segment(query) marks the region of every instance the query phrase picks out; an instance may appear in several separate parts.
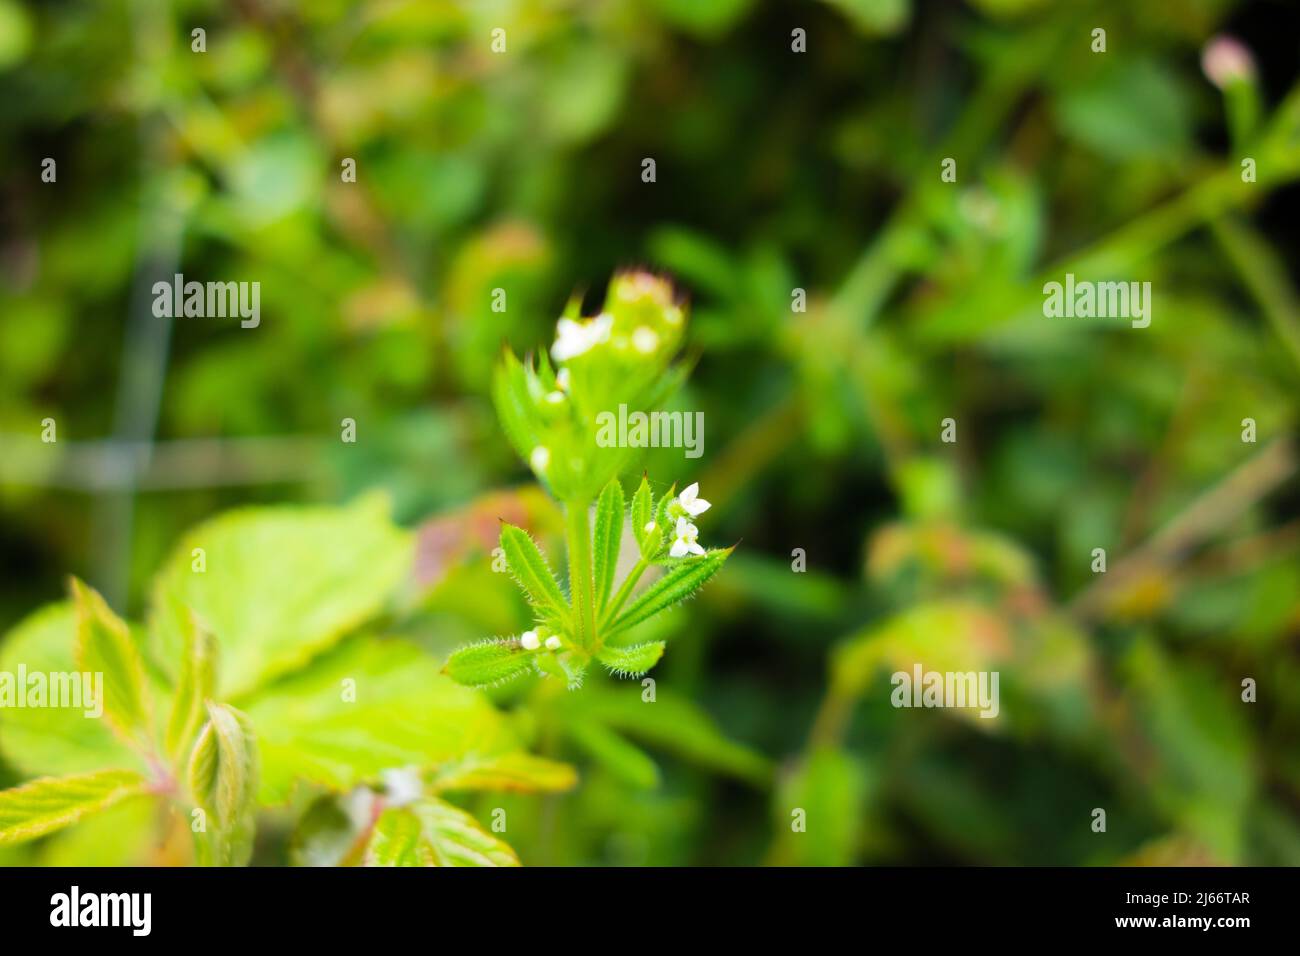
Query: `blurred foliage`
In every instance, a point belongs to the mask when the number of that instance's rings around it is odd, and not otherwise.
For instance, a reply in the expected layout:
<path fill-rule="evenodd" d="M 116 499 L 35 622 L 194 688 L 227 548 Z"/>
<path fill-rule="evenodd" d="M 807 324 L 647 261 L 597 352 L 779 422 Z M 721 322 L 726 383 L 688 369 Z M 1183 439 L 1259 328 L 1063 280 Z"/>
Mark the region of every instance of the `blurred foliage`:
<path fill-rule="evenodd" d="M 459 806 L 485 824 L 500 806 L 523 863 L 1300 863 L 1300 644 L 1300 507 L 1294 445 L 1300 368 L 1298 15 L 1283 0 L 1163 0 L 1159 2 L 646 0 L 45 2 L 0 1 L 0 131 L 6 156 L 0 270 L 0 617 L 0 660 L 53 667 L 71 654 L 69 608 L 64 575 L 84 576 L 122 617 L 147 626 L 151 688 L 159 701 L 177 676 L 167 566 L 189 560 L 185 532 L 224 509 L 279 502 L 338 503 L 384 488 L 405 531 L 279 532 L 280 515 L 222 541 L 227 597 L 205 609 L 229 630 L 222 689 L 262 727 L 264 800 L 307 778 L 292 810 L 264 810 L 254 860 L 342 862 L 374 776 L 405 754 L 433 746 L 438 662 L 458 643 L 523 627 L 528 609 L 491 562 L 499 517 L 527 528 L 552 550 L 562 543 L 560 518 L 516 460 L 490 409 L 490 380 L 504 343 L 519 354 L 545 347 L 575 283 L 597 293 L 616 269 L 638 263 L 671 273 L 691 299 L 693 376 L 671 407 L 705 412 L 704 459 L 658 448 L 640 462 L 662 487 L 700 480 L 720 540 L 742 541 L 724 575 L 683 611 L 651 706 L 636 686 L 598 684 L 571 698 L 531 684 L 451 697 L 539 754 L 580 768 L 570 793 L 429 795 L 386 828 L 394 854 L 432 854 Z M 42 842 L 0 848 L 0 862 L 181 862 L 190 849 L 136 797 Z M 118 765 L 121 747 L 102 727 L 47 728 L 0 714 L 0 783 Z M 999 720 L 890 708 L 888 672 L 920 659 L 931 669 L 996 667 L 1004 677 Z M 1153 283 L 1153 325 L 1043 318 L 1041 286 L 1065 273 Z M 262 324 L 149 317 L 148 286 L 179 271 L 188 278 L 261 281 Z M 347 726 L 332 721 L 319 690 L 358 668 L 397 702 Z M 1222 91 L 1203 72 L 1200 58 L 1218 33 L 1235 34 L 1254 55 L 1254 72 Z M 158 441 L 150 456 L 121 455 L 107 441 Z M 412 736 L 376 744 L 397 714 Z M 57 420 L 58 444 L 39 443 L 44 418 Z M 958 421 L 957 444 L 940 442 L 942 418 Z M 43 158 L 57 159 L 57 184 L 40 182 Z M 338 441 L 342 418 L 356 421 L 357 443 Z M 1094 807 L 1107 809 L 1108 832 L 1090 831 Z M 1257 160 L 1258 181 L 1241 182 L 1243 156 Z M 386 548 L 414 548 L 412 574 Z M 1246 677 L 1259 681 L 1258 703 L 1241 702 Z M 957 182 L 940 181 L 943 158 L 957 159 Z M 1091 51 L 1093 28 L 1106 28 L 1107 52 Z M 330 571 L 313 589 L 298 569 Z"/>

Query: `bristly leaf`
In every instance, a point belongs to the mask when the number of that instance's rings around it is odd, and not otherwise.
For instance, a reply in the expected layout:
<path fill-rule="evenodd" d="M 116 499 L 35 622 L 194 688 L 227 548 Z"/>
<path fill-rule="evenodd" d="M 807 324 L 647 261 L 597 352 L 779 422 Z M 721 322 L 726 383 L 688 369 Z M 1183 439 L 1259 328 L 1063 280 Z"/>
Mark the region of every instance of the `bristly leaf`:
<path fill-rule="evenodd" d="M 449 657 L 442 671 L 457 682 L 468 687 L 483 688 L 495 686 L 518 677 L 533 669 L 533 658 L 537 652 L 524 649 L 516 638 L 506 638 L 475 643 L 456 649 Z"/>
<path fill-rule="evenodd" d="M 607 632 L 607 637 L 646 620 L 663 610 L 677 604 L 691 596 L 719 570 L 733 549 L 711 550 L 700 557 L 683 559 L 671 566 L 670 570 L 627 607 Z"/>
<path fill-rule="evenodd" d="M 197 857 L 204 865 L 233 866 L 246 864 L 251 855 L 254 830 L 254 813 L 258 786 L 259 760 L 253 727 L 246 715 L 227 705 L 208 701 L 207 708 L 209 719 L 195 744 L 189 763 L 189 786 L 196 803 L 205 813 L 205 831 L 195 831 Z"/>
<path fill-rule="evenodd" d="M 634 495 L 631 507 L 631 517 L 633 529 L 638 544 L 644 554 L 645 542 L 649 534 L 645 529 L 648 524 L 653 520 L 654 512 L 654 505 L 653 498 L 647 478 L 643 476 L 642 481 Z"/>
<path fill-rule="evenodd" d="M 618 559 L 625 515 L 624 493 L 620 482 L 616 477 L 606 486 L 598 501 L 594 532 L 594 584 L 595 610 L 598 615 L 608 599 L 613 582 Z"/>
<path fill-rule="evenodd" d="M 147 792 L 148 782 L 138 773 L 128 770 L 106 770 L 93 773 L 58 778 L 50 777 L 35 780 L 18 787 L 0 792 L 0 846 L 35 839 L 75 823 L 84 816 L 107 808 L 127 798 Z"/>
<path fill-rule="evenodd" d="M 511 352 L 507 351 L 495 374 L 492 386 L 493 397 L 499 419 L 508 438 L 518 454 L 526 461 L 538 441 L 538 425 L 528 385 L 528 370 Z"/>
<path fill-rule="evenodd" d="M 501 545 L 509 568 L 533 605 L 552 617 L 567 621 L 568 605 L 542 552 L 526 531 L 513 525 L 503 524 L 500 536 Z"/>
<path fill-rule="evenodd" d="M 164 743 L 167 754 L 175 761 L 186 754 L 207 717 L 206 702 L 216 695 L 218 649 L 214 638 L 191 613 L 183 623 L 184 652 L 178 681 L 165 733 Z"/>
<path fill-rule="evenodd" d="M 78 667 L 85 672 L 103 675 L 103 713 L 109 724 L 123 741 L 139 747 L 148 747 L 152 732 L 151 704 L 142 656 L 127 624 L 115 615 L 97 592 L 75 577 L 70 580 L 76 611 L 76 634 L 75 655 Z"/>
<path fill-rule="evenodd" d="M 605 647 L 596 655 L 598 660 L 608 668 L 612 674 L 618 677 L 639 677 L 651 669 L 661 658 L 665 648 L 664 641 L 655 641 L 623 647 Z"/>

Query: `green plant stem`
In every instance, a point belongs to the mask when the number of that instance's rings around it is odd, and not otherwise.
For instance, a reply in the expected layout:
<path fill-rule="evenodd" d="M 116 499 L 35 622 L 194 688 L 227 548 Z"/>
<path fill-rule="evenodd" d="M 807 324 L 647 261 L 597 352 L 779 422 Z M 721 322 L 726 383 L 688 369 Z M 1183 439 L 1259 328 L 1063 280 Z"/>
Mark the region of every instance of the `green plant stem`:
<path fill-rule="evenodd" d="M 608 603 L 601 617 L 601 628 L 602 632 L 615 620 L 618 613 L 630 595 L 633 588 L 650 563 L 644 558 L 640 558 L 620 586 L 613 599 Z"/>
<path fill-rule="evenodd" d="M 566 530 L 569 564 L 570 594 L 573 605 L 578 644 L 589 652 L 594 652 L 595 632 L 592 546 L 587 507 L 585 503 L 569 503 L 565 507 Z"/>

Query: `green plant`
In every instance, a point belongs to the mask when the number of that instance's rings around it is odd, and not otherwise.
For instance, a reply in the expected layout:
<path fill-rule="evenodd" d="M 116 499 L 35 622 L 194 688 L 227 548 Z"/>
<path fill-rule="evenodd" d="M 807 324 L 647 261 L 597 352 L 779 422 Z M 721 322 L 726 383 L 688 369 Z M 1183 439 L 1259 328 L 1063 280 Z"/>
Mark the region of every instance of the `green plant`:
<path fill-rule="evenodd" d="M 698 544 L 694 519 L 710 507 L 694 483 L 678 494 L 674 485 L 656 499 L 644 475 L 629 505 L 618 476 L 636 450 L 599 440 L 597 421 L 622 406 L 647 412 L 659 406 L 685 375 L 682 368 L 671 363 L 685 320 L 685 307 L 674 298 L 670 283 L 646 272 L 616 274 L 599 316 L 582 321 L 576 297 L 560 321 L 551 355 L 523 363 L 507 351 L 497 372 L 493 393 L 500 418 L 513 446 L 564 507 L 569 592 L 564 594 L 544 553 L 524 529 L 503 523 L 499 545 L 507 566 L 534 611 L 535 627 L 518 635 L 469 644 L 453 653 L 444 669 L 454 680 L 472 687 L 493 686 L 534 671 L 578 687 L 593 659 L 617 676 L 639 677 L 652 668 L 664 653 L 664 641 L 636 639 L 637 627 L 693 595 L 719 570 L 733 549 L 706 550 Z M 635 561 L 615 588 L 625 524 L 630 524 L 636 547 Z M 635 597 L 633 590 L 652 566 L 664 573 Z"/>
<path fill-rule="evenodd" d="M 227 513 L 191 531 L 157 576 L 147 626 L 128 623 L 116 615 L 96 592 L 74 578 L 71 601 L 39 609 L 8 634 L 0 648 L 0 673 L 29 675 L 22 692 L 43 688 L 27 707 L 4 709 L 0 732 L 6 759 L 35 780 L 0 793 L 0 846 L 35 840 L 123 804 L 140 810 L 113 820 L 112 828 L 130 832 L 124 857 L 97 858 L 102 862 L 156 862 L 237 865 L 250 860 L 256 812 L 287 806 L 299 812 L 292 854 L 298 862 L 356 862 L 487 865 L 518 862 L 513 849 L 444 797 L 448 791 L 563 791 L 577 781 L 572 767 L 525 754 L 516 730 L 485 698 L 440 676 L 431 657 L 410 642 L 389 636 L 406 610 L 401 599 L 410 571 L 412 536 L 391 523 L 385 501 L 370 497 L 348 508 L 256 508 Z M 102 721 L 63 706 L 47 695 L 56 674 L 102 674 Z M 340 838 L 329 806 L 362 800 L 373 812 Z M 332 855 L 322 849 L 323 832 L 337 838 Z M 192 832 L 192 853 L 176 836 Z M 164 848 L 151 858 L 142 855 L 149 846 Z"/>

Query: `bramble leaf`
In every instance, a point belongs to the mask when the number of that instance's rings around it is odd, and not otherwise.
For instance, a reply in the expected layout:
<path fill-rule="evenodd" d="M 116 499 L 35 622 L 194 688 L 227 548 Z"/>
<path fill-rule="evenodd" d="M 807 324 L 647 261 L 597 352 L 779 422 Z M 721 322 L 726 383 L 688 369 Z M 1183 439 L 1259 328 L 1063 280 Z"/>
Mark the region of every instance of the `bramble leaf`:
<path fill-rule="evenodd" d="M 612 587 L 618 560 L 625 515 L 624 493 L 620 482 L 616 477 L 606 487 L 598 500 L 594 530 L 594 587 L 595 609 L 598 615 L 608 599 Z"/>
<path fill-rule="evenodd" d="M 577 783 L 577 774 L 572 766 L 521 752 L 486 757 L 474 756 L 438 767 L 430 776 L 428 786 L 432 791 L 464 790 L 515 791 L 520 792 L 559 792 L 571 789 Z"/>
<path fill-rule="evenodd" d="M 490 754 L 520 749 L 502 715 L 481 695 L 440 674 L 437 662 L 418 646 L 403 640 L 360 635 L 347 639 L 301 671 L 259 691 L 244 707 L 258 731 L 258 747 L 262 762 L 259 801 L 266 806 L 291 802 L 296 781 L 343 792 L 376 778 L 387 768 L 431 767 L 463 758 L 466 754 Z"/>
<path fill-rule="evenodd" d="M 127 624 L 114 614 L 98 593 L 75 577 L 70 582 L 76 610 L 76 641 L 74 653 L 79 669 L 83 672 L 103 675 L 103 711 L 105 719 L 123 741 L 138 747 L 147 747 L 151 736 L 151 704 L 142 655 Z"/>
<path fill-rule="evenodd" d="M 431 846 L 423 839 L 421 821 L 410 809 L 394 807 L 384 810 L 374 826 L 366 852 L 365 865 L 375 867 L 415 867 L 435 865 Z"/>
<path fill-rule="evenodd" d="M 98 772 L 74 776 L 41 778 L 12 789 L 0 791 L 0 845 L 35 839 L 73 824 L 84 816 L 107 808 L 125 799 L 148 792 L 148 782 L 141 774 L 127 770 L 105 770 Z"/>
<path fill-rule="evenodd" d="M 513 525 L 503 524 L 500 537 L 501 544 L 508 566 L 534 606 L 563 620 L 568 617 L 568 605 L 544 555 L 527 532 Z"/>
<path fill-rule="evenodd" d="M 665 609 L 673 606 L 688 598 L 701 588 L 721 567 L 733 549 L 712 550 L 699 557 L 682 559 L 671 566 L 667 573 L 629 604 L 610 628 L 606 636 L 612 635 L 644 621 Z"/>
<path fill-rule="evenodd" d="M 132 766 L 139 756 L 123 745 L 103 720 L 89 716 L 100 708 L 87 708 L 84 699 L 78 707 L 52 707 L 0 708 L 0 750 L 8 762 L 29 777 L 78 775 L 95 772 L 107 767 Z M 70 673 L 80 670 L 74 659 L 77 613 L 71 601 L 45 606 L 26 617 L 0 639 L 0 673 L 17 674 L 24 666 L 28 673 Z"/>
<path fill-rule="evenodd" d="M 605 647 L 595 656 L 616 677 L 639 677 L 651 669 L 661 658 L 665 648 L 664 641 L 655 641 L 623 647 Z"/>
<path fill-rule="evenodd" d="M 494 686 L 516 678 L 533 669 L 533 658 L 536 652 L 524 649 L 516 638 L 509 638 L 485 641 L 464 646 L 452 652 L 442 671 L 456 682 L 468 687 L 483 688 Z"/>
<path fill-rule="evenodd" d="M 374 829 L 366 855 L 366 864 L 372 866 L 518 866 L 520 861 L 511 847 L 483 829 L 471 815 L 460 809 L 436 798 L 426 798 L 409 806 L 385 809 Z"/>
<path fill-rule="evenodd" d="M 182 660 L 186 620 L 192 611 L 221 639 L 222 659 L 218 697 L 232 700 L 300 667 L 380 612 L 406 579 L 414 557 L 413 536 L 392 523 L 386 498 L 371 495 L 345 508 L 285 506 L 238 509 L 204 523 L 186 534 L 157 579 L 149 624 L 160 647 L 159 662 L 172 669 Z"/>
<path fill-rule="evenodd" d="M 164 737 L 165 750 L 174 760 L 188 752 L 207 715 L 205 703 L 216 695 L 218 649 L 214 637 L 190 614 L 184 633 L 185 648 L 178 681 Z"/>
<path fill-rule="evenodd" d="M 202 865 L 228 866 L 245 864 L 251 854 L 259 770 L 258 752 L 251 721 L 242 713 L 227 705 L 209 702 L 207 708 L 209 719 L 195 744 L 189 763 L 189 783 L 192 796 L 205 813 L 205 828 L 195 833 L 197 858 Z"/>

